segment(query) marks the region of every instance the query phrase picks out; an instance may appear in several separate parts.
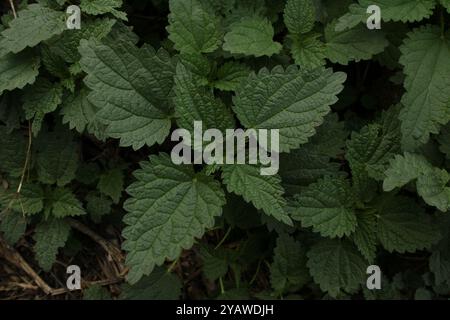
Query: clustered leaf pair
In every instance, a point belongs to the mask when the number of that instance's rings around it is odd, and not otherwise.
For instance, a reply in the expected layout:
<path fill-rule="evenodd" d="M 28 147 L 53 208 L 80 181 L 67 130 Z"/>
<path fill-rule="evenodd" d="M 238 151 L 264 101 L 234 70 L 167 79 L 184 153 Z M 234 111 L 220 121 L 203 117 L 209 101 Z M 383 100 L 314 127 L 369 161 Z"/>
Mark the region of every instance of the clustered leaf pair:
<path fill-rule="evenodd" d="M 121 0 L 81 0 L 82 29 L 66 31 L 64 10 L 70 1 L 40 1 L 20 6 L 17 19 L 5 14 L 0 39 L 0 170 L 5 188 L 0 188 L 1 230 L 9 243 L 16 243 L 29 224 L 35 226 L 34 234 L 36 258 L 43 270 L 50 270 L 60 249 L 73 237 L 66 217 L 77 217 L 91 223 L 101 223 L 107 214 L 124 214 L 123 245 L 129 270 L 123 296 L 130 298 L 178 298 L 181 280 L 161 267 L 168 261 L 177 261 L 184 249 L 198 251 L 206 278 L 214 281 L 228 277 L 227 285 L 235 297 L 296 297 L 309 290 L 316 297 L 344 298 L 358 295 L 365 281 L 367 266 L 375 263 L 386 269 L 397 254 L 418 254 L 428 265 L 412 275 L 422 284 L 413 293 L 438 296 L 450 286 L 449 208 L 450 204 L 448 161 L 450 98 L 450 45 L 445 23 L 450 9 L 450 1 L 424 0 L 318 1 L 306 0 L 254 1 L 170 0 L 167 4 L 151 0 L 152 8 L 169 11 L 166 23 L 167 38 L 147 40 L 132 31 Z M 205 129 L 277 129 L 280 133 L 280 174 L 261 177 L 258 165 L 191 166 L 173 164 L 170 158 L 170 133 L 175 127 L 193 131 L 193 121 L 202 121 Z M 384 290 L 379 294 L 363 289 L 365 298 L 406 298 L 404 287 L 411 274 L 394 269 L 383 281 Z M 366 82 L 371 64 L 384 71 L 394 97 L 382 99 Z M 227 229 L 242 245 L 235 248 L 207 243 L 214 228 Z M 366 7 L 376 4 L 382 9 L 382 30 L 368 30 Z M 268 271 L 271 287 L 256 293 L 253 284 L 259 272 Z M 26 124 L 28 119 L 33 140 L 31 151 L 27 152 Z M 84 158 L 92 144 L 97 148 L 95 157 Z M 25 176 L 20 193 L 15 192 Z M 433 278 L 424 282 L 422 275 Z"/>

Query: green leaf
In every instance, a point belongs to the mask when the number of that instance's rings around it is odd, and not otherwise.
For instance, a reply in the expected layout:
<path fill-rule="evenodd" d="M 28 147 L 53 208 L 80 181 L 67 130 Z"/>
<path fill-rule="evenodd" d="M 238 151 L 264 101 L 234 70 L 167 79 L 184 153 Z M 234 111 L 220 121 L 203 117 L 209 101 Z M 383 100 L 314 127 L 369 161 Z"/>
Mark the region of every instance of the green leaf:
<path fill-rule="evenodd" d="M 424 249 L 428 249 L 434 244 L 438 242 L 441 238 L 440 232 L 435 223 L 430 216 L 426 215 L 422 209 L 410 199 L 406 197 L 401 197 L 386 197 L 377 202 L 378 217 L 377 228 L 377 234 L 380 241 L 384 248 L 390 252 L 396 251 L 401 253 L 408 252 L 413 252 Z"/>
<path fill-rule="evenodd" d="M 390 161 L 390 167 L 386 170 L 385 175 L 386 177 L 384 181 L 383 186 L 384 191 L 391 191 L 396 188 L 401 187 L 413 180 L 418 179 L 419 175 L 426 170 L 431 167 L 423 156 L 406 152 L 404 155 L 397 155 L 394 159 Z"/>
<path fill-rule="evenodd" d="M 290 36 L 291 41 L 292 39 L 291 52 L 295 62 L 300 68 L 310 70 L 320 67 L 324 66 L 326 62 L 325 60 L 326 56 L 326 46 L 322 41 L 318 39 L 321 35 L 320 34 L 310 33 L 312 34 Z"/>
<path fill-rule="evenodd" d="M 23 236 L 26 230 L 27 224 L 26 220 L 21 213 L 7 210 L 0 215 L 0 232 L 2 232 L 4 238 L 8 244 L 12 246 L 16 244 L 19 239 Z"/>
<path fill-rule="evenodd" d="M 369 211 L 360 211 L 356 213 L 357 221 L 357 227 L 355 231 L 352 235 L 352 239 L 360 252 L 367 259 L 369 263 L 373 263 L 375 259 L 376 255 L 377 235 L 377 220 L 376 216 L 373 212 Z"/>
<path fill-rule="evenodd" d="M 447 185 L 450 180 L 450 177 L 447 171 L 437 168 L 433 168 L 426 171 L 418 177 L 416 184 L 417 190 L 419 195 L 423 198 L 426 203 L 439 209 L 440 211 L 445 212 L 450 208 L 450 189 Z"/>
<path fill-rule="evenodd" d="M 45 205 L 45 213 L 46 217 L 52 216 L 56 218 L 62 218 L 70 216 L 78 216 L 86 214 L 85 210 L 83 209 L 82 204 L 76 197 L 71 190 L 64 188 L 57 188 L 47 193 L 46 197 L 47 197 Z"/>
<path fill-rule="evenodd" d="M 222 171 L 222 177 L 228 191 L 242 196 L 247 202 L 251 202 L 256 208 L 264 211 L 267 215 L 272 216 L 278 220 L 292 226 L 292 221 L 287 214 L 284 208 L 286 203 L 283 197 L 284 191 L 281 185 L 281 178 L 277 175 L 261 175 L 259 166 L 235 164 L 237 165 L 224 165 Z"/>
<path fill-rule="evenodd" d="M 71 228 L 64 220 L 56 219 L 44 221 L 37 225 L 33 238 L 36 242 L 34 248 L 37 262 L 38 260 L 39 265 L 44 271 L 49 272 L 56 260 L 59 248 L 64 246 L 68 238 Z"/>
<path fill-rule="evenodd" d="M 21 188 L 20 193 L 21 194 L 17 194 L 18 182 L 10 185 L 8 189 L 4 189 L 0 188 L 0 204 L 3 204 L 4 207 L 9 208 L 24 215 L 32 215 L 40 212 L 43 210 L 45 194 L 41 186 L 37 184 L 28 183 L 24 183 Z"/>
<path fill-rule="evenodd" d="M 94 105 L 89 102 L 88 98 L 89 90 L 84 87 L 79 90 L 67 96 L 65 96 L 61 105 L 61 115 L 63 116 L 62 123 L 69 124 L 70 129 L 76 129 L 79 133 L 83 133 L 86 129 L 90 133 L 94 134 L 99 140 L 102 136 L 102 130 L 101 132 L 102 125 L 97 118 L 96 114 L 98 110 Z"/>
<path fill-rule="evenodd" d="M 133 26 L 130 26 L 126 25 L 122 22 L 118 22 L 117 20 L 112 20 L 115 22 L 111 30 L 106 39 L 109 41 L 116 42 L 120 42 L 122 41 L 132 43 L 136 45 L 137 45 L 140 39 L 139 38 L 133 31 Z M 88 39 L 91 37 L 87 37 L 84 39 Z M 95 21 L 99 19 L 94 20 Z"/>
<path fill-rule="evenodd" d="M 450 207 L 450 187 L 447 187 L 447 183 L 450 181 L 450 177 L 447 171 L 432 166 L 423 156 L 409 153 L 402 155 L 398 155 L 391 161 L 390 166 L 385 173 L 386 177 L 383 184 L 384 191 L 391 191 L 396 188 L 401 187 L 412 181 L 416 180 L 417 193 L 422 197 L 427 204 L 437 207 L 441 211 L 446 212 Z"/>
<path fill-rule="evenodd" d="M 106 134 L 114 138 L 121 138 L 121 146 L 131 146 L 137 150 L 146 144 L 150 146 L 156 143 L 162 143 L 169 133 L 171 123 L 168 97 L 172 89 L 175 70 L 173 63 L 169 55 L 162 49 L 156 52 L 150 47 L 146 45 L 139 49 L 129 42 L 121 42 L 102 44 L 93 40 L 88 41 L 82 40 L 79 50 L 82 56 L 81 63 L 82 68 L 89 75 L 85 78 L 85 82 L 92 91 L 88 97 L 90 102 L 99 109 L 97 116 L 107 124 Z"/>
<path fill-rule="evenodd" d="M 288 29 L 290 33 L 295 34 L 302 34 L 307 33 L 313 29 L 316 17 L 315 7 L 312 0 L 288 0 L 284 9 L 284 22 Z"/>
<path fill-rule="evenodd" d="M 316 134 L 310 138 L 310 140 L 308 144 L 303 147 L 310 148 L 311 152 L 316 154 L 325 155 L 331 158 L 340 158 L 344 151 L 346 145 L 346 141 L 349 134 L 348 129 L 344 127 L 346 125 L 344 121 L 339 121 L 338 115 L 335 113 L 331 113 L 324 117 L 324 121 L 316 130 Z"/>
<path fill-rule="evenodd" d="M 280 157 L 280 175 L 282 178 L 282 184 L 286 190 L 286 193 L 293 195 L 301 192 L 306 187 L 312 183 L 325 176 L 331 176 L 336 177 L 341 176 L 345 176 L 344 172 L 340 171 L 340 164 L 338 163 L 332 162 L 329 156 L 318 153 L 314 146 L 316 146 L 310 143 L 299 149 L 295 150 L 288 154 L 282 154 Z"/>
<path fill-rule="evenodd" d="M 295 232 L 296 230 L 296 226 L 294 225 L 288 225 L 277 220 L 271 216 L 260 214 L 259 219 L 261 224 L 265 226 L 269 232 L 273 232 L 274 231 L 279 234 L 284 233 L 291 234 Z"/>
<path fill-rule="evenodd" d="M 0 157 L 0 172 L 6 173 L 14 177 L 18 177 L 21 176 L 25 163 L 27 147 L 27 143 L 25 138 L 21 132 L 17 131 L 11 132 L 13 133 L 8 133 L 6 126 L 0 125 L 0 144 L 1 148 Z"/>
<path fill-rule="evenodd" d="M 12 133 L 15 129 L 19 129 L 22 121 L 24 117 L 19 96 L 18 90 L 11 92 L 5 92 L 0 98 L 0 121 L 6 125 L 6 129 L 8 134 Z"/>
<path fill-rule="evenodd" d="M 338 2 L 333 0 L 323 0 L 322 3 L 316 3 L 316 7 L 318 7 L 318 20 L 322 22 L 326 21 L 330 21 L 346 13 L 347 9 L 355 0 L 342 0 Z"/>
<path fill-rule="evenodd" d="M 41 186 L 37 184 L 24 183 L 20 192 L 20 197 L 19 195 L 18 203 L 16 203 L 16 210 L 20 212 L 30 215 L 38 213 L 42 211 L 44 207 L 44 200 L 45 196 Z M 19 205 L 21 210 L 19 211 Z"/>
<path fill-rule="evenodd" d="M 216 299 L 220 301 L 242 301 L 249 300 L 251 299 L 250 294 L 247 288 L 236 288 L 234 289 L 228 290 L 225 292 L 220 294 Z"/>
<path fill-rule="evenodd" d="M 404 150 L 413 151 L 429 140 L 430 133 L 437 134 L 441 126 L 446 124 L 450 119 L 450 91 L 445 89 L 450 85 L 450 66 L 448 62 L 450 58 L 450 45 L 448 36 L 443 37 L 438 27 L 428 25 L 419 28 L 409 33 L 400 49 L 402 54 L 400 62 L 404 67 L 404 73 L 406 77 L 404 85 L 406 90 L 401 102 L 405 106 L 400 115 L 401 125 L 403 137 L 402 142 Z"/>
<path fill-rule="evenodd" d="M 206 1 L 196 0 L 170 0 L 169 3 L 170 8 L 169 23 L 167 30 L 169 34 L 169 38 L 175 45 L 175 49 L 181 52 L 196 53 L 209 53 L 215 51 L 221 43 L 222 33 L 220 29 L 220 21 Z"/>
<path fill-rule="evenodd" d="M 440 0 L 440 3 L 446 8 L 449 13 L 450 13 L 450 0 Z"/>
<path fill-rule="evenodd" d="M 102 300 L 111 300 L 111 295 L 107 289 L 106 288 L 99 285 L 92 285 L 83 291 L 83 300 L 97 300 L 95 301 Z"/>
<path fill-rule="evenodd" d="M 270 267 L 270 279 L 272 287 L 276 293 L 281 294 L 288 291 L 297 291 L 310 281 L 310 276 L 306 264 L 306 251 L 303 245 L 290 236 L 282 233 L 277 239 L 276 246 L 274 250 L 274 255 L 273 262 Z"/>
<path fill-rule="evenodd" d="M 344 178 L 336 178 L 326 177 L 310 185 L 298 195 L 296 195 L 290 207 L 291 215 L 293 220 L 301 221 L 303 228 L 312 227 L 315 232 L 319 232 L 323 237 L 341 237 L 344 235 L 349 235 L 354 232 L 357 224 L 356 216 L 353 207 L 355 203 L 355 199 L 349 183 Z"/>
<path fill-rule="evenodd" d="M 429 261 L 429 266 L 435 277 L 435 281 L 437 285 L 442 284 L 446 282 L 450 286 L 450 226 L 450 220 L 447 213 L 440 218 L 439 222 L 442 232 L 444 236 L 442 240 L 434 247 L 432 254 Z"/>
<path fill-rule="evenodd" d="M 256 129 L 279 129 L 280 139 L 280 152 L 286 152 L 296 148 L 307 142 L 309 138 L 315 134 L 315 128 L 323 122 L 323 118 L 330 110 L 329 106 L 337 101 L 337 94 L 342 91 L 346 75 L 341 72 L 333 73 L 331 69 L 317 69 L 310 72 L 302 71 L 294 66 L 289 66 L 286 70 L 277 65 L 271 72 L 264 68 L 257 74 L 252 73 L 241 85 L 233 99 L 234 104 L 233 109 L 244 127 Z"/>
<path fill-rule="evenodd" d="M 228 8 L 225 8 L 225 19 L 224 24 L 227 30 L 232 24 L 239 21 L 245 17 L 251 17 L 258 16 L 263 17 L 268 15 L 268 9 L 265 0 L 244 0 L 240 1 L 228 1 Z M 278 3 L 279 8 L 278 13 L 281 13 L 283 9 L 283 4 Z M 275 20 L 279 17 L 271 17 L 271 19 Z"/>
<path fill-rule="evenodd" d="M 116 204 L 120 202 L 121 195 L 124 189 L 124 175 L 122 170 L 116 168 L 103 173 L 100 177 L 97 187 L 100 192 L 110 197 Z"/>
<path fill-rule="evenodd" d="M 450 124 L 445 125 L 447 126 L 442 127 L 442 128 L 439 135 L 437 139 L 439 143 L 439 148 L 441 152 L 445 154 L 447 159 L 450 159 Z"/>
<path fill-rule="evenodd" d="M 353 28 L 361 23 L 366 23 L 370 15 L 366 12 L 368 7 L 364 7 L 358 4 L 352 3 L 348 8 L 348 12 L 337 20 L 335 27 L 335 31 L 340 32 L 344 31 L 344 30 Z M 383 15 L 380 16 L 383 17 Z"/>
<path fill-rule="evenodd" d="M 215 87 L 223 91 L 235 91 L 239 86 L 241 82 L 247 78 L 250 73 L 250 68 L 244 64 L 234 61 L 230 61 L 222 65 L 217 71 L 217 80 L 213 83 Z"/>
<path fill-rule="evenodd" d="M 81 57 L 78 48 L 82 39 L 88 39 L 92 38 L 100 40 L 104 38 L 113 30 L 113 26 L 116 27 L 119 25 L 116 20 L 107 18 L 91 20 L 85 19 L 83 18 L 81 29 L 71 30 L 63 33 L 60 37 L 52 39 L 48 41 L 48 46 L 51 47 L 51 51 L 57 54 L 67 62 L 72 64 L 78 62 Z"/>
<path fill-rule="evenodd" d="M 9 26 L 10 27 L 1 32 L 0 43 L 0 56 L 10 52 L 17 53 L 23 50 L 27 47 L 33 47 L 41 42 L 61 33 L 66 29 L 65 20 L 65 13 L 56 11 L 38 4 L 30 4 L 25 9 L 18 12 L 18 17 L 10 22 Z"/>
<path fill-rule="evenodd" d="M 150 156 L 150 162 L 141 162 L 141 168 L 134 173 L 137 180 L 127 190 L 131 197 L 126 202 L 124 206 L 128 212 L 123 219 L 127 226 L 122 232 L 126 240 L 123 245 L 123 249 L 127 251 L 127 265 L 131 267 L 127 280 L 131 283 L 136 283 L 143 275 L 151 273 L 155 265 L 162 265 L 166 259 L 176 259 L 182 250 L 189 248 L 193 245 L 195 237 L 201 237 L 206 229 L 213 226 L 215 217 L 221 214 L 222 207 L 225 203 L 225 197 L 219 183 L 213 179 L 200 173 L 195 173 L 191 166 L 178 166 L 172 163 L 168 155 L 162 154 L 158 156 Z"/>
<path fill-rule="evenodd" d="M 380 124 L 371 124 L 366 126 L 358 133 L 354 132 L 347 144 L 347 150 L 346 157 L 349 162 L 353 172 L 361 170 L 365 172 L 371 177 L 380 181 L 384 176 L 384 172 L 393 156 L 400 151 L 400 135 L 394 133 L 386 132 Z"/>
<path fill-rule="evenodd" d="M 53 132 L 45 132 L 40 134 L 36 142 L 36 166 L 39 180 L 43 183 L 48 184 L 56 184 L 61 187 L 66 185 L 72 181 L 75 177 L 79 162 L 78 149 L 77 143 L 74 142 L 73 135 L 64 126 L 60 126 Z"/>
<path fill-rule="evenodd" d="M 39 72 L 38 71 L 40 64 L 39 57 L 33 56 L 32 51 L 27 50 L 17 54 L 7 54 L 3 56 L 0 56 L 0 95 L 6 90 L 11 91 L 17 88 L 21 89 L 25 86 L 34 82 Z"/>
<path fill-rule="evenodd" d="M 201 54 L 187 53 L 182 53 L 179 57 L 181 62 L 187 70 L 191 72 L 193 77 L 197 79 L 194 80 L 200 85 L 203 86 L 207 86 L 209 83 L 209 79 L 212 68 L 211 63 L 206 56 Z"/>
<path fill-rule="evenodd" d="M 177 123 L 179 127 L 189 130 L 193 136 L 194 132 L 194 121 L 202 121 L 203 130 L 210 129 L 218 129 L 223 131 L 234 128 L 235 125 L 233 116 L 230 110 L 226 107 L 222 101 L 214 96 L 212 89 L 200 85 L 189 71 L 182 64 L 178 64 L 177 69 L 177 73 L 175 79 L 175 108 L 177 119 Z"/>
<path fill-rule="evenodd" d="M 111 213 L 111 208 L 113 203 L 110 199 L 106 197 L 101 195 L 96 195 L 95 193 L 91 193 L 86 196 L 87 203 L 86 208 L 92 220 L 96 223 L 100 223 L 103 215 L 107 215 Z"/>
<path fill-rule="evenodd" d="M 380 53 L 388 46 L 389 42 L 387 41 L 383 32 L 378 30 L 370 30 L 364 25 L 359 25 L 352 29 L 341 31 L 336 31 L 337 20 L 336 20 L 325 26 L 326 53 L 328 58 L 331 62 L 346 65 L 352 61 L 358 62 L 361 60 L 367 60 Z"/>
<path fill-rule="evenodd" d="M 35 84 L 26 88 L 22 97 L 23 103 L 23 108 L 25 112 L 25 116 L 27 120 L 33 119 L 32 130 L 33 134 L 36 136 L 41 129 L 42 124 L 45 115 L 54 111 L 62 101 L 63 89 L 60 84 L 54 84 L 44 78 L 40 78 Z"/>
<path fill-rule="evenodd" d="M 165 268 L 158 267 L 148 276 L 142 278 L 140 281 L 133 285 L 125 284 L 122 288 L 121 299 L 134 300 L 176 300 L 180 298 L 182 284 L 179 278 L 175 275 L 166 271 Z"/>
<path fill-rule="evenodd" d="M 356 291 L 365 281 L 366 276 L 365 272 L 368 265 L 366 261 L 362 258 L 357 249 L 349 242 L 345 240 L 322 240 L 312 247 L 307 254 L 308 260 L 307 265 L 315 282 L 320 285 L 321 290 L 328 292 L 330 296 L 335 297 L 342 291 L 349 293 Z"/>
<path fill-rule="evenodd" d="M 40 50 L 42 62 L 46 69 L 54 76 L 59 78 L 63 81 L 68 81 L 73 80 L 68 69 L 64 58 L 59 55 L 47 44 L 43 44 L 40 46 Z"/>
<path fill-rule="evenodd" d="M 91 15 L 100 15 L 104 14 L 109 13 L 113 14 L 117 19 L 127 20 L 126 13 L 116 10 L 122 6 L 122 0 L 81 0 L 80 7 L 82 11 L 87 13 Z"/>
<path fill-rule="evenodd" d="M 223 209 L 223 216 L 228 225 L 232 227 L 246 230 L 261 225 L 261 214 L 257 210 L 252 204 L 247 202 L 241 197 L 231 193 L 228 193 L 226 199 L 226 204 Z M 247 214 L 242 214 L 243 211 Z"/>
<path fill-rule="evenodd" d="M 243 54 L 249 56 L 261 57 L 262 56 L 271 56 L 280 52 L 282 47 L 280 43 L 273 41 L 274 31 L 272 24 L 266 18 L 259 16 L 254 16 L 250 17 L 244 17 L 239 21 L 232 24 L 229 32 L 225 34 L 224 40 L 223 49 L 233 54 Z"/>
<path fill-rule="evenodd" d="M 400 152 L 400 134 L 398 121 L 396 121 L 397 127 L 391 130 L 391 120 L 389 115 L 386 125 L 375 123 L 363 127 L 359 133 L 353 132 L 351 139 L 347 143 L 347 150 L 346 157 L 349 163 L 352 173 L 353 186 L 362 201 L 368 202 L 373 198 L 376 186 L 375 180 L 383 180 L 384 176 L 384 172 L 389 165 L 389 161 L 396 153 Z M 399 112 L 394 112 L 393 116 L 397 116 Z M 372 192 L 367 190 L 373 190 Z"/>
<path fill-rule="evenodd" d="M 383 13 L 383 20 L 388 21 L 394 21 L 409 22 L 420 21 L 429 18 L 433 14 L 433 10 L 436 5 L 436 0 L 397 0 L 393 1 L 383 0 L 378 0 L 374 1 L 370 0 L 362 0 L 361 2 L 365 4 L 369 3 L 379 5 Z"/>
<path fill-rule="evenodd" d="M 353 27 L 359 23 L 365 23 L 371 14 L 365 12 L 370 5 L 375 5 L 380 7 L 381 15 L 382 20 L 386 22 L 393 21 L 400 21 L 404 23 L 411 22 L 420 21 L 431 16 L 436 5 L 436 0 L 359 0 L 359 4 L 354 4 L 350 5 L 349 10 L 350 12 L 341 17 L 339 20 L 338 28 L 342 30 Z"/>
<path fill-rule="evenodd" d="M 229 255 L 227 251 L 220 247 L 215 249 L 207 246 L 201 246 L 199 253 L 203 262 L 203 272 L 206 278 L 211 281 L 215 281 L 227 274 L 229 267 Z"/>
<path fill-rule="evenodd" d="M 434 251 L 430 258 L 430 270 L 434 273 L 436 280 L 437 284 L 441 284 L 445 282 L 448 284 L 450 283 L 450 253 L 448 249 L 446 251 L 445 249 L 441 251 Z"/>
<path fill-rule="evenodd" d="M 423 287 L 418 289 L 417 289 L 414 296 L 414 300 L 432 300 L 433 298 L 433 293 L 429 290 Z"/>

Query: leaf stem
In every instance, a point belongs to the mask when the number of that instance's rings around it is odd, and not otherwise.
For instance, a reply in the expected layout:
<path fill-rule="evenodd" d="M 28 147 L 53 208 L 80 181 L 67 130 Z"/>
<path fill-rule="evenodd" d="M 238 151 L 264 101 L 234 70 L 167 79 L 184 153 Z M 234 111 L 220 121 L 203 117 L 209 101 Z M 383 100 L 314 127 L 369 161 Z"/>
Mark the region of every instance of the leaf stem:
<path fill-rule="evenodd" d="M 25 163 L 22 171 L 21 178 L 19 185 L 16 192 L 18 194 L 20 194 L 23 184 L 23 183 L 25 179 L 26 171 L 28 167 L 30 159 L 32 142 L 32 138 L 31 123 L 32 122 L 28 121 L 28 143 L 25 161 Z"/>
<path fill-rule="evenodd" d="M 226 233 L 219 243 L 218 243 L 214 249 L 215 250 L 219 248 L 224 242 L 228 237 L 231 232 L 232 228 L 231 230 L 231 227 L 229 227 Z"/>
<path fill-rule="evenodd" d="M 13 1 L 14 0 L 9 0 L 10 5 L 13 13 L 14 18 L 17 18 L 17 15 Z"/>
<path fill-rule="evenodd" d="M 171 273 L 173 269 L 176 265 L 178 261 L 178 259 L 176 259 L 176 261 L 175 259 L 169 267 L 167 271 L 167 273 Z"/>
<path fill-rule="evenodd" d="M 258 263 L 256 271 L 249 283 L 249 285 L 252 285 L 256 279 L 259 273 L 263 259 L 260 259 Z"/>
<path fill-rule="evenodd" d="M 219 281 L 221 292 L 221 294 L 224 294 L 225 292 L 223 281 L 222 276 L 221 278 L 220 276 Z"/>
<path fill-rule="evenodd" d="M 13 197 L 9 202 L 7 206 L 4 210 L 0 212 L 0 214 L 5 214 L 9 212 L 12 207 L 12 206 L 16 200 L 18 200 L 20 204 L 22 211 L 23 216 L 25 216 L 25 212 L 22 201 L 21 202 L 20 195 L 25 178 L 26 172 L 27 169 L 29 164 L 31 152 L 32 140 L 31 124 L 29 120 L 28 125 L 28 132 L 29 136 L 28 139 L 28 143 L 26 157 L 23 169 L 22 168 L 21 178 L 17 189 L 16 192 Z"/>

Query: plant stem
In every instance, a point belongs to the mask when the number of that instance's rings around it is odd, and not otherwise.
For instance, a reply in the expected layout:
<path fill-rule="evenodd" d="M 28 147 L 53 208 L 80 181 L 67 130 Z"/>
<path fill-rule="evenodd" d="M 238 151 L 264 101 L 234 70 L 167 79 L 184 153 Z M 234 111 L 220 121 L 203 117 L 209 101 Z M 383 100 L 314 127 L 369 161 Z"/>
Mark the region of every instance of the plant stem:
<path fill-rule="evenodd" d="M 176 265 L 178 261 L 178 259 L 176 259 L 176 261 L 175 259 L 169 267 L 167 271 L 167 273 L 171 273 L 173 269 Z"/>
<path fill-rule="evenodd" d="M 249 285 L 252 285 L 254 281 L 255 281 L 260 270 L 263 259 L 260 259 L 258 263 L 256 271 L 251 280 L 249 283 Z"/>
<path fill-rule="evenodd" d="M 17 16 L 15 8 L 13 1 L 14 0 L 9 0 L 10 5 L 13 13 L 14 18 L 17 18 Z"/>
<path fill-rule="evenodd" d="M 226 233 L 219 243 L 218 243 L 214 249 L 215 250 L 219 248 L 224 242 L 227 238 L 231 232 L 231 227 L 229 227 Z"/>
<path fill-rule="evenodd" d="M 223 281 L 221 276 L 219 279 L 220 288 L 221 290 L 221 294 L 224 294 L 225 292 Z"/>
<path fill-rule="evenodd" d="M 18 194 L 20 194 L 22 188 L 26 173 L 29 163 L 31 154 L 32 138 L 31 123 L 32 122 L 28 121 L 28 143 L 26 155 L 25 163 L 22 171 L 21 178 L 18 188 L 16 192 Z"/>

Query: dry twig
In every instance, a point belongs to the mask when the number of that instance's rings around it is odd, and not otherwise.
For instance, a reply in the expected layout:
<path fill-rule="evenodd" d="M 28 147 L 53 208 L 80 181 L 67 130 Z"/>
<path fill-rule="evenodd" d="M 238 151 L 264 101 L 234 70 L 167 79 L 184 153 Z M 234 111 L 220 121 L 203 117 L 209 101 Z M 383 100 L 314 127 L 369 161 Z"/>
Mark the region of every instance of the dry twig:
<path fill-rule="evenodd" d="M 124 266 L 124 257 L 122 251 L 115 245 L 105 239 L 86 226 L 80 222 L 74 219 L 69 218 L 67 220 L 71 227 L 86 235 L 96 242 L 107 252 L 108 256 L 108 260 L 115 263 L 117 276 L 118 278 L 122 277 L 126 273 L 126 269 Z"/>
<path fill-rule="evenodd" d="M 36 284 L 40 288 L 47 294 L 51 294 L 54 289 L 49 286 L 33 269 L 23 258 L 20 254 L 16 249 L 8 245 L 4 239 L 0 235 L 0 252 L 5 258 L 7 260 L 13 264 L 20 268 L 32 278 Z"/>

